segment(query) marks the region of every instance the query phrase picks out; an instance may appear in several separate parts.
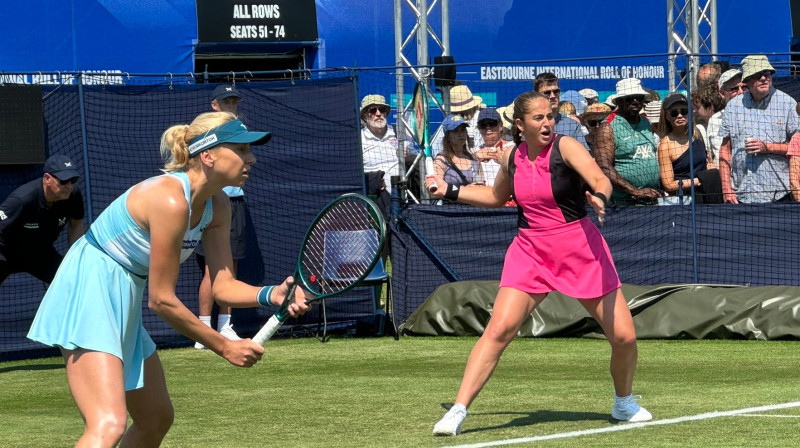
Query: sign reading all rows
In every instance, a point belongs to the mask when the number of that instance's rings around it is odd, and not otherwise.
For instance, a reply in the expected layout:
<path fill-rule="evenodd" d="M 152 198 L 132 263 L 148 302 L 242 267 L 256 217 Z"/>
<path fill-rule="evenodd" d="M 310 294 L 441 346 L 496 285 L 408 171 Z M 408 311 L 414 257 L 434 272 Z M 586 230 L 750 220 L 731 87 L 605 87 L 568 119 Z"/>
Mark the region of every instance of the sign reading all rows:
<path fill-rule="evenodd" d="M 314 41 L 318 39 L 318 35 L 315 0 L 238 1 L 234 0 L 197 0 L 198 33 L 200 42 L 268 42 L 285 41 L 289 42 Z"/>

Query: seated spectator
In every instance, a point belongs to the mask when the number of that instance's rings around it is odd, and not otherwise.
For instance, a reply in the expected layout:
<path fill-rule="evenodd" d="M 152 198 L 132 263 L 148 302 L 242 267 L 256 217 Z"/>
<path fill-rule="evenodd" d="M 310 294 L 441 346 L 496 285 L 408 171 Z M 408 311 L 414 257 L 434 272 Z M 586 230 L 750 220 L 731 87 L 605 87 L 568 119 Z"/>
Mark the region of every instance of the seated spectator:
<path fill-rule="evenodd" d="M 598 92 L 594 90 L 589 88 L 585 88 L 578 91 L 578 93 L 586 99 L 587 105 L 591 105 L 599 102 L 599 97 Z"/>
<path fill-rule="evenodd" d="M 485 183 L 486 185 L 493 186 L 496 175 L 500 168 L 502 159 L 506 150 L 514 149 L 514 142 L 503 139 L 503 129 L 502 118 L 495 108 L 487 108 L 480 111 L 478 121 L 478 127 L 484 142 L 480 149 L 475 154 L 476 158 L 480 161 Z"/>
<path fill-rule="evenodd" d="M 473 151 L 483 143 L 477 128 L 478 112 L 484 107 L 480 96 L 473 95 L 469 88 L 465 85 L 456 85 L 451 88 L 449 92 L 450 100 L 450 114 L 461 116 L 469 126 L 468 135 L 468 143 L 469 151 Z M 437 130 L 431 139 L 431 149 L 433 157 L 437 155 L 442 151 L 443 132 L 444 131 L 442 124 Z"/>
<path fill-rule="evenodd" d="M 695 126 L 697 130 L 701 134 L 706 147 L 712 155 L 713 161 L 713 153 L 710 152 L 711 147 L 707 129 L 709 121 L 714 114 L 724 108 L 725 104 L 717 89 L 706 86 L 695 90 L 691 93 L 692 105 L 692 115 Z"/>
<path fill-rule="evenodd" d="M 689 128 L 691 124 L 688 117 L 689 109 L 686 97 L 680 93 L 674 93 L 667 96 L 662 103 L 660 122 L 665 134 L 658 148 L 658 160 L 660 167 L 660 177 L 664 190 L 669 194 L 675 196 L 691 195 L 692 184 L 699 203 L 721 203 L 721 187 L 718 170 L 715 169 L 710 155 L 699 132 L 693 132 L 690 145 Z"/>
<path fill-rule="evenodd" d="M 434 173 L 448 184 L 460 186 L 476 184 L 484 185 L 483 173 L 479 162 L 468 149 L 468 129 L 469 125 L 461 115 L 448 115 L 442 123 L 443 134 L 442 151 L 434 160 Z"/>
<path fill-rule="evenodd" d="M 573 120 L 566 119 L 563 115 L 559 113 L 559 107 L 561 92 L 559 85 L 559 79 L 552 73 L 546 72 L 537 75 L 534 81 L 534 90 L 544 95 L 549 99 L 555 120 L 554 132 L 561 135 L 566 135 L 576 139 L 585 147 L 587 147 L 584 136 L 579 123 Z"/>
<path fill-rule="evenodd" d="M 581 122 L 583 126 L 585 126 L 588 132 L 585 138 L 590 151 L 593 153 L 597 134 L 599 129 L 602 124 L 606 123 L 606 117 L 610 114 L 611 110 L 606 104 L 600 103 L 596 103 L 588 105 L 581 118 Z"/>
<path fill-rule="evenodd" d="M 790 165 L 790 185 L 794 201 L 800 202 L 800 133 L 795 133 L 790 141 L 787 156 L 789 157 Z M 796 106 L 796 113 L 800 116 L 800 102 Z"/>
<path fill-rule="evenodd" d="M 386 101 L 384 95 L 370 94 L 364 97 L 361 102 L 360 115 L 362 124 L 361 137 L 364 169 L 365 173 L 383 172 L 383 182 L 386 193 L 391 191 L 391 176 L 400 174 L 398 160 L 398 141 L 393 127 L 388 125 L 388 117 L 392 107 Z M 377 194 L 377 192 L 370 192 L 370 194 Z"/>
<path fill-rule="evenodd" d="M 707 128 L 707 132 L 709 147 L 712 153 L 715 165 L 719 167 L 719 152 L 723 139 L 719 134 L 725 107 L 731 99 L 747 91 L 747 87 L 742 81 L 742 72 L 737 69 L 731 69 L 724 72 L 721 76 L 718 82 L 718 89 L 719 95 L 722 99 L 722 104 L 719 110 L 710 117 Z"/>
<path fill-rule="evenodd" d="M 626 78 L 617 82 L 614 101 L 617 106 L 617 113 L 608 126 L 601 126 L 596 137 L 594 152 L 597 163 L 615 188 L 609 203 L 623 205 L 632 205 L 655 204 L 660 195 L 660 174 L 656 151 L 656 140 L 648 120 L 642 117 L 641 112 L 647 92 L 642 88 L 640 79 Z"/>
<path fill-rule="evenodd" d="M 798 117 L 796 111 L 796 101 L 773 86 L 772 79 L 775 70 L 765 55 L 749 55 L 742 60 L 742 78 L 749 91 L 732 99 L 726 106 L 719 134 L 724 139 L 720 151 L 720 173 L 726 203 L 760 203 L 779 202 L 790 199 L 789 164 L 787 154 L 790 138 L 798 130 Z"/>

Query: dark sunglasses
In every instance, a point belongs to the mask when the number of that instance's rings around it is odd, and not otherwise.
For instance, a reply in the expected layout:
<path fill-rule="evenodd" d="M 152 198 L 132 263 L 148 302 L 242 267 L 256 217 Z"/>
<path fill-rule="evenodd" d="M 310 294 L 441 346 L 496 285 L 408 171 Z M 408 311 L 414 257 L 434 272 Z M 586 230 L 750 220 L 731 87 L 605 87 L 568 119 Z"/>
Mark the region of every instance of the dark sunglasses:
<path fill-rule="evenodd" d="M 729 92 L 732 93 L 743 93 L 747 91 L 748 90 L 746 86 L 744 85 L 738 85 L 728 89 Z"/>
<path fill-rule="evenodd" d="M 586 121 L 588 126 L 592 127 L 596 127 L 601 125 L 604 121 L 604 119 L 599 119 L 597 120 L 588 120 Z"/>
<path fill-rule="evenodd" d="M 644 103 L 645 97 L 644 95 L 632 95 L 630 96 L 625 96 L 618 99 L 618 101 L 622 101 L 633 102 L 635 101 L 639 103 Z"/>
<path fill-rule="evenodd" d="M 560 95 L 561 91 L 561 89 L 557 88 L 555 89 L 543 91 L 541 93 L 546 96 L 548 97 L 551 96 L 556 96 Z"/>
<path fill-rule="evenodd" d="M 773 73 L 769 70 L 764 70 L 747 77 L 748 80 L 758 80 L 762 78 L 763 77 L 771 78 Z"/>
<path fill-rule="evenodd" d="M 493 128 L 499 125 L 499 121 L 495 120 L 483 120 L 478 122 L 478 128 L 480 129 L 484 129 Z"/>
<path fill-rule="evenodd" d="M 679 114 L 683 116 L 683 117 L 687 117 L 688 115 L 688 109 L 686 108 L 683 108 L 679 109 L 674 109 L 669 111 L 669 115 L 673 118 L 677 118 Z"/>
<path fill-rule="evenodd" d="M 374 115 L 375 114 L 379 111 L 384 115 L 388 115 L 389 111 L 389 109 L 390 108 L 373 106 L 368 109 L 369 113 Z"/>
<path fill-rule="evenodd" d="M 69 179 L 63 180 L 58 179 L 60 184 L 63 185 L 71 184 L 75 184 L 78 182 L 79 178 L 80 177 L 74 177 Z"/>

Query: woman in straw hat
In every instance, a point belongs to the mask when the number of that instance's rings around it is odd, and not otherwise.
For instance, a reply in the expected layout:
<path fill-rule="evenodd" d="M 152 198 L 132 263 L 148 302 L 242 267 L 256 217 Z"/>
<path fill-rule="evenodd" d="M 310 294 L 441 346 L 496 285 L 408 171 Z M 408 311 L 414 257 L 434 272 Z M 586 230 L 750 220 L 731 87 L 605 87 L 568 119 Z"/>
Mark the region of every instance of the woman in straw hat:
<path fill-rule="evenodd" d="M 588 105 L 580 118 L 582 125 L 586 127 L 588 134 L 584 137 L 591 152 L 594 150 L 596 136 L 600 126 L 606 122 L 607 116 L 611 113 L 611 109 L 605 104 L 599 102 Z"/>
<path fill-rule="evenodd" d="M 466 85 L 456 85 L 450 89 L 449 93 L 450 99 L 450 114 L 459 116 L 469 125 L 468 134 L 468 148 L 471 153 L 484 143 L 477 127 L 478 111 L 483 107 L 482 98 L 473 94 Z M 440 153 L 442 149 L 443 134 L 444 130 L 441 126 L 431 139 L 431 148 L 434 156 Z"/>
<path fill-rule="evenodd" d="M 528 92 L 516 98 L 513 117 L 515 149 L 506 153 L 493 187 L 483 186 L 453 187 L 440 177 L 427 176 L 426 187 L 435 181 L 439 188 L 431 195 L 477 206 L 494 208 L 502 206 L 512 194 L 518 204 L 520 231 L 507 251 L 500 286 L 490 319 L 483 334 L 471 352 L 454 405 L 434 427 L 434 435 L 458 435 L 469 406 L 492 375 L 501 355 L 517 334 L 523 322 L 554 289 L 578 299 L 580 303 L 601 326 L 611 346 L 611 374 L 616 396 L 611 414 L 614 419 L 635 422 L 650 420 L 652 415 L 638 404 L 632 394 L 632 384 L 637 361 L 637 346 L 634 326 L 609 249 L 595 225 L 588 220 L 586 209 L 587 202 L 595 211 L 601 224 L 604 220 L 607 196 L 611 194 L 611 184 L 585 149 L 576 139 L 554 134 L 555 120 L 548 98 L 537 92 Z"/>
<path fill-rule="evenodd" d="M 101 213 L 88 232 L 71 247 L 41 303 L 28 335 L 32 339 L 60 349 L 65 362 L 69 387 L 85 423 L 84 432 L 77 446 L 158 446 L 172 425 L 174 412 L 156 347 L 142 324 L 142 303 L 145 286 L 149 289 L 148 306 L 159 316 L 184 335 L 203 344 L 235 366 L 250 367 L 261 359 L 264 349 L 250 339 L 230 340 L 201 322 L 176 295 L 175 287 L 181 263 L 190 256 L 202 236 L 211 277 L 213 296 L 221 305 L 235 307 L 271 306 L 282 301 L 293 280 L 290 276 L 281 285 L 256 287 L 237 281 L 232 274 L 233 265 L 230 247 L 231 212 L 228 198 L 223 191 L 224 186 L 243 186 L 256 160 L 249 145 L 265 144 L 272 136 L 268 132 L 250 132 L 232 113 L 211 112 L 199 115 L 190 125 L 175 125 L 166 130 L 161 139 L 161 152 L 166 157 L 165 174 L 142 181 L 117 198 Z M 304 292 L 299 287 L 288 312 L 294 316 L 305 313 L 309 308 L 304 299 Z M 127 428 L 128 413 L 134 423 Z"/>

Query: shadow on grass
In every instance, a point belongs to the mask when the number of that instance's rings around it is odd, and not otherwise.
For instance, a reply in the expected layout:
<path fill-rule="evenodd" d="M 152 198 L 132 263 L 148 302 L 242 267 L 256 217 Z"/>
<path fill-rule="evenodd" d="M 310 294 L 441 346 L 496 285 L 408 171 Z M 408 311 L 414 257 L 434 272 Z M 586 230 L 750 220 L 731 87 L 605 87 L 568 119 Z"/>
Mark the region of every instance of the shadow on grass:
<path fill-rule="evenodd" d="M 584 412 L 540 410 L 529 412 L 508 412 L 486 413 L 469 413 L 473 416 L 506 415 L 512 419 L 504 424 L 493 426 L 463 430 L 461 434 L 476 432 L 509 428 L 530 426 L 536 424 L 555 422 L 596 421 L 603 421 L 611 423 L 618 423 L 616 420 L 612 419 L 608 413 Z M 443 408 L 449 410 L 453 403 L 441 403 Z"/>
<path fill-rule="evenodd" d="M 40 371 L 49 370 L 64 369 L 66 365 L 62 364 L 45 364 L 43 365 L 22 365 L 5 367 L 0 369 L 0 374 L 15 371 Z"/>

